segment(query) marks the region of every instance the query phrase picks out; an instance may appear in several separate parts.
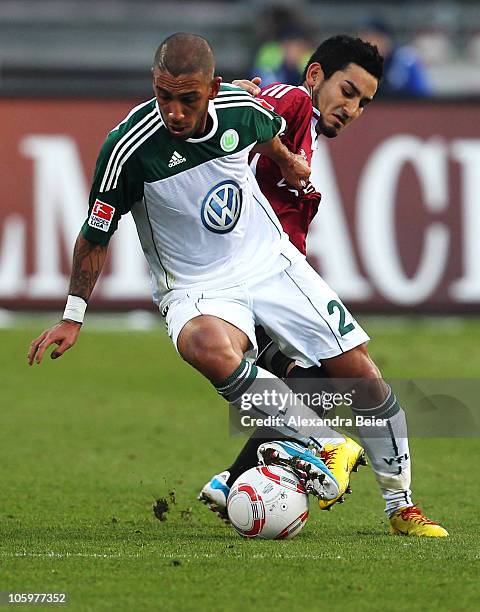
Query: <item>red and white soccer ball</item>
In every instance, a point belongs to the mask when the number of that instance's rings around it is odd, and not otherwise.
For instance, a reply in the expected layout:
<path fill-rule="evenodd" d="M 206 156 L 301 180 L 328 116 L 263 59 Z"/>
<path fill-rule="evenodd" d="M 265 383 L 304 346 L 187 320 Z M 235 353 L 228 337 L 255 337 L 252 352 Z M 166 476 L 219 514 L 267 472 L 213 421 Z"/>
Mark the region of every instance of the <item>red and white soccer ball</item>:
<path fill-rule="evenodd" d="M 306 523 L 309 513 L 308 496 L 303 485 L 294 473 L 285 467 L 271 465 L 254 467 L 243 473 L 235 482 L 230 491 L 227 502 L 227 509 L 230 522 L 240 535 L 249 538 L 272 539 L 288 539 L 297 535 Z"/>

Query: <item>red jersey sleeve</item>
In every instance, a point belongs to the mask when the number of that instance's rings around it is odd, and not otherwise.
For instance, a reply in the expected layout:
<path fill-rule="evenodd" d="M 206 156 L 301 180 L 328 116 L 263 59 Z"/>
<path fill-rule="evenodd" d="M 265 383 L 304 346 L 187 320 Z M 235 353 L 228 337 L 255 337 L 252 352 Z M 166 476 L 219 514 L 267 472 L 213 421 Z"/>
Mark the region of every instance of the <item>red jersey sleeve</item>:
<path fill-rule="evenodd" d="M 256 175 L 260 188 L 271 204 L 290 239 L 300 251 L 305 254 L 306 248 L 306 237 L 310 223 L 317 212 L 321 197 L 311 186 L 300 192 L 286 184 L 277 165 L 265 156 L 258 156 L 252 160 L 252 168 Z M 286 129 L 281 137 L 282 141 L 293 153 L 301 155 L 311 164 L 313 142 L 312 125 L 313 109 L 310 97 L 305 88 L 277 83 L 264 88 L 258 97 L 265 105 L 283 117 L 287 123 Z"/>
<path fill-rule="evenodd" d="M 274 102 L 273 106 L 275 111 L 285 119 L 287 123 L 287 127 L 282 137 L 282 141 L 292 152 L 306 156 L 309 163 L 311 162 L 312 148 L 311 126 L 312 114 L 312 105 L 309 96 L 302 90 L 295 87 L 279 99 L 269 98 Z"/>

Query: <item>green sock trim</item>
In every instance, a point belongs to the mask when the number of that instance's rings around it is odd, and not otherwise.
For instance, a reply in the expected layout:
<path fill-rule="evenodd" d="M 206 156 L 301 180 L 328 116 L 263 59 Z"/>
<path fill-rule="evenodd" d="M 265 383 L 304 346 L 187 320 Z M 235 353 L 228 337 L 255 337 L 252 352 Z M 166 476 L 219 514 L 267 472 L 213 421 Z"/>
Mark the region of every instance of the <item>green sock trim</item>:
<path fill-rule="evenodd" d="M 352 412 L 356 415 L 360 415 L 369 418 L 378 418 L 389 419 L 399 412 L 401 408 L 393 391 L 390 389 L 388 396 L 382 404 L 376 407 L 362 410 L 362 409 L 356 407 L 352 407 Z"/>
<path fill-rule="evenodd" d="M 239 367 L 228 377 L 224 381 L 214 384 L 219 394 L 223 396 L 228 402 L 235 402 L 245 393 L 255 379 L 258 373 L 258 368 L 253 364 L 245 359 L 243 359 Z"/>
<path fill-rule="evenodd" d="M 234 372 L 222 381 L 213 382 L 213 385 L 219 390 L 230 386 L 234 382 L 235 382 L 245 369 L 248 364 L 247 359 L 243 358 L 238 367 L 234 371 Z"/>

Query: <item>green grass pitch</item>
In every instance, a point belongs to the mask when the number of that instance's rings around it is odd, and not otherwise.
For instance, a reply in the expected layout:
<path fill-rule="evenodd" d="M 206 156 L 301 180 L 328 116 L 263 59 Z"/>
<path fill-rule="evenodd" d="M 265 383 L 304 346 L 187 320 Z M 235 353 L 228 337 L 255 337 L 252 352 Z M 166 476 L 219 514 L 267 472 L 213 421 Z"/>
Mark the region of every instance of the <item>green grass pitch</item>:
<path fill-rule="evenodd" d="M 388 536 L 381 498 L 369 467 L 352 476 L 353 493 L 344 505 L 322 513 L 312 504 L 311 517 L 301 535 L 289 542 L 244 541 L 195 500 L 199 489 L 214 472 L 226 466 L 244 440 L 229 437 L 226 405 L 205 380 L 180 360 L 161 329 L 148 332 L 103 332 L 85 329 L 77 346 L 60 360 L 28 369 L 25 357 L 29 341 L 43 329 L 41 320 L 34 326 L 0 331 L 1 383 L 0 591 L 67 592 L 70 597 L 69 610 L 322 610 L 478 610 L 479 543 L 478 532 L 478 439 L 412 439 L 414 500 L 433 518 L 442 522 L 452 535 L 441 541 Z M 364 322 L 373 339 L 369 349 L 388 377 L 479 377 L 480 320 L 417 320 L 412 322 L 368 319 Z M 171 501 L 166 521 L 160 522 L 152 513 L 153 500 L 163 497 Z"/>

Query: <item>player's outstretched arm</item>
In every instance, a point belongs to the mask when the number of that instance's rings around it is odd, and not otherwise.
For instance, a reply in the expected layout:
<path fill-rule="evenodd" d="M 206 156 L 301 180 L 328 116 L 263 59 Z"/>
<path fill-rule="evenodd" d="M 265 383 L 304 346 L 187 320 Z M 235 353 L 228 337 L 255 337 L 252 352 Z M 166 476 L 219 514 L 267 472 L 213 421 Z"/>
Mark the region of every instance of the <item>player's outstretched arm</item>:
<path fill-rule="evenodd" d="M 63 320 L 45 331 L 31 343 L 27 358 L 30 366 L 35 362 L 40 364 L 48 347 L 54 344 L 58 346 L 51 354 L 51 359 L 56 359 L 75 344 L 81 329 L 81 320 L 70 319 L 69 314 L 75 318 L 75 308 L 78 301 L 80 315 L 76 319 L 83 319 L 84 310 L 105 262 L 108 247 L 89 242 L 80 234 L 77 239 L 74 249 L 72 270 L 69 291 L 69 298 Z M 85 304 L 81 313 L 82 308 L 82 300 Z"/>
<path fill-rule="evenodd" d="M 252 152 L 267 156 L 279 166 L 283 177 L 287 183 L 300 190 L 304 189 L 309 181 L 311 170 L 306 160 L 301 156 L 293 153 L 283 144 L 278 136 L 272 139 L 263 143 L 259 143 L 253 148 Z"/>

